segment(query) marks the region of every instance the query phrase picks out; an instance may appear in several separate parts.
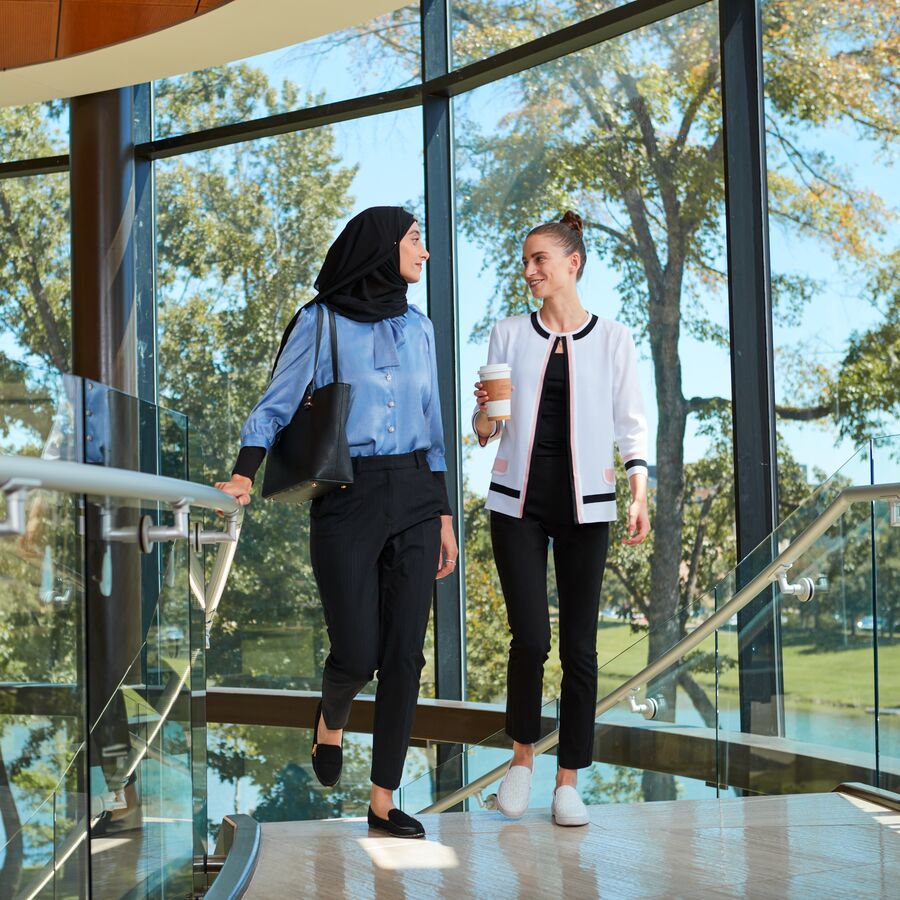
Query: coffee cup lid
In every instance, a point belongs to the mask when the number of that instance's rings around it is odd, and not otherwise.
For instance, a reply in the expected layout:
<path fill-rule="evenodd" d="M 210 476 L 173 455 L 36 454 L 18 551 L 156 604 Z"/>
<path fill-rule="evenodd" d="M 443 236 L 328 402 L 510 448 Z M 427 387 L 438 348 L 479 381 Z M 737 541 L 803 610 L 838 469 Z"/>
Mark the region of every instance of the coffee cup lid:
<path fill-rule="evenodd" d="M 479 373 L 482 376 L 497 374 L 507 374 L 511 373 L 511 365 L 504 363 L 480 366 Z"/>

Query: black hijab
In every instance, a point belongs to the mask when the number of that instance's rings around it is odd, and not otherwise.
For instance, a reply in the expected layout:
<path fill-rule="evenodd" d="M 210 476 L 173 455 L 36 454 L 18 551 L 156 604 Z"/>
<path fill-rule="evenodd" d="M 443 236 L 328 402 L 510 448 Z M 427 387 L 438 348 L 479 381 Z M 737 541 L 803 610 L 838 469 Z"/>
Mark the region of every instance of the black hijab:
<path fill-rule="evenodd" d="M 370 207 L 350 220 L 329 249 L 314 286 L 318 292 L 316 300 L 342 315 L 359 322 L 373 322 L 402 315 L 407 311 L 407 283 L 399 271 L 399 243 L 414 222 L 416 218 L 400 207 Z"/>

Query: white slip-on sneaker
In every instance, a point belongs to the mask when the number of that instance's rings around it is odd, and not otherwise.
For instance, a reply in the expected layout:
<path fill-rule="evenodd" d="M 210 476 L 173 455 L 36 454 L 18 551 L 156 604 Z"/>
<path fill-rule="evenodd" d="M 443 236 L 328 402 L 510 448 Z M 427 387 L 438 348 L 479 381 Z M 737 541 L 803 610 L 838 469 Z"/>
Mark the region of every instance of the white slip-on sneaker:
<path fill-rule="evenodd" d="M 562 826 L 581 826 L 589 824 L 589 819 L 587 810 L 576 789 L 569 785 L 564 785 L 555 789 L 551 809 L 553 819 L 556 824 Z"/>
<path fill-rule="evenodd" d="M 497 805 L 502 814 L 511 818 L 517 818 L 523 815 L 528 807 L 530 796 L 533 770 L 526 766 L 510 765 L 498 788 L 497 795 Z"/>

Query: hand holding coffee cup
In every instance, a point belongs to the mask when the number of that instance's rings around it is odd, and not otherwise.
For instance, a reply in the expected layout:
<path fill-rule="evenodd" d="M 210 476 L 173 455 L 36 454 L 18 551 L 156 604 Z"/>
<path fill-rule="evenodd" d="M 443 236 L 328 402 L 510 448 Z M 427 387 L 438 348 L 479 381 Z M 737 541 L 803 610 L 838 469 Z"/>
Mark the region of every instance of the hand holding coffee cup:
<path fill-rule="evenodd" d="M 480 407 L 486 414 L 491 422 L 511 419 L 511 395 L 512 391 L 511 368 L 508 364 L 500 363 L 482 366 L 479 370 L 479 376 L 480 380 L 476 386 L 476 395 Z"/>

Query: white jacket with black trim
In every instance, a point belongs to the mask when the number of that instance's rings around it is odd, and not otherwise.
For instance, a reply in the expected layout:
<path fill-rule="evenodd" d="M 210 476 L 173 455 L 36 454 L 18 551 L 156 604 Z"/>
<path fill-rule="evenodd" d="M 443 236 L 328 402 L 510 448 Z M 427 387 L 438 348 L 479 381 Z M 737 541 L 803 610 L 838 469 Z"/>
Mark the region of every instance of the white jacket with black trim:
<path fill-rule="evenodd" d="M 482 446 L 501 437 L 485 508 L 519 518 L 523 513 L 545 369 L 558 337 L 562 338 L 568 362 L 569 416 L 571 467 L 577 522 L 584 523 L 611 521 L 616 518 L 614 448 L 616 442 L 629 476 L 647 471 L 648 434 L 637 370 L 637 354 L 633 340 L 625 325 L 590 314 L 581 328 L 569 333 L 551 332 L 544 324 L 538 312 L 497 321 L 490 335 L 488 364 L 505 363 L 511 365 L 513 385 L 511 419 L 497 424 L 490 438 L 478 438 Z"/>

